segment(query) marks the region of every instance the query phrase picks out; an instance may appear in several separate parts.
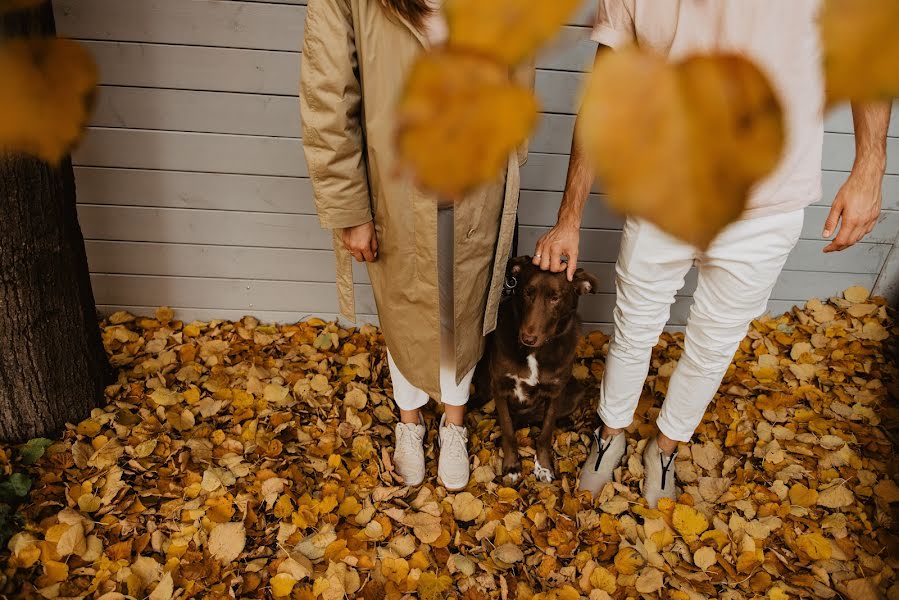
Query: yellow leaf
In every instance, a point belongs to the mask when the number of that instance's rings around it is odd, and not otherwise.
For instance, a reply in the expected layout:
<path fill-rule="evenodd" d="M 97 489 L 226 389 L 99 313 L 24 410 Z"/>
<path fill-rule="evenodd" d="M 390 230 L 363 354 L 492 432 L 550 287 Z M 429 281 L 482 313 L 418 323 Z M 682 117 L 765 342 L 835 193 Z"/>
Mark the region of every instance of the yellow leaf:
<path fill-rule="evenodd" d="M 229 496 L 221 496 L 207 499 L 205 503 L 208 508 L 206 513 L 210 520 L 216 523 L 228 523 L 235 512 L 234 504 Z"/>
<path fill-rule="evenodd" d="M 828 540 L 818 533 L 812 533 L 799 536 L 797 542 L 800 551 L 806 555 L 810 560 L 825 560 L 830 558 L 832 553 L 832 548 Z"/>
<path fill-rule="evenodd" d="M 422 600 L 442 600 L 444 592 L 448 590 L 452 584 L 452 579 L 445 575 L 440 575 L 430 572 L 426 572 L 421 574 L 418 585 L 419 598 Z"/>
<path fill-rule="evenodd" d="M 580 4 L 580 0 L 555 0 L 551 2 L 514 0 L 448 0 L 445 5 L 445 12 L 449 28 L 449 40 L 451 45 L 473 51 L 478 54 L 485 55 L 511 66 L 516 65 L 532 54 L 556 32 Z"/>
<path fill-rule="evenodd" d="M 381 563 L 381 572 L 384 577 L 391 581 L 398 584 L 403 582 L 409 574 L 410 567 L 407 561 L 403 558 L 399 558 L 385 557 Z"/>
<path fill-rule="evenodd" d="M 840 508 L 849 506 L 854 502 L 855 498 L 853 494 L 846 486 L 838 484 L 819 492 L 817 500 L 817 505 L 829 508 Z"/>
<path fill-rule="evenodd" d="M 703 546 L 696 551 L 693 556 L 694 564 L 701 569 L 705 571 L 717 562 L 717 555 L 714 549 L 708 546 Z"/>
<path fill-rule="evenodd" d="M 233 522 L 229 523 L 220 524 L 213 528 L 208 541 L 208 548 L 211 555 L 222 563 L 226 564 L 235 561 L 243 551 L 246 543 L 246 532 L 242 522 Z"/>
<path fill-rule="evenodd" d="M 457 199 L 470 189 L 499 177 L 516 147 L 523 143 L 536 124 L 537 104 L 531 91 L 512 82 L 508 70 L 496 63 L 476 55 L 444 50 L 422 55 L 413 66 L 399 108 L 398 150 L 402 161 L 411 167 L 418 181 L 425 187 L 450 199 Z"/>
<path fill-rule="evenodd" d="M 635 583 L 636 590 L 642 594 L 648 594 L 653 593 L 661 589 L 664 583 L 663 575 L 662 571 L 651 567 L 648 567 L 641 572 Z"/>
<path fill-rule="evenodd" d="M 846 289 L 843 294 L 845 299 L 849 302 L 854 303 L 860 303 L 864 302 L 868 299 L 870 294 L 869 290 L 861 286 L 853 286 Z"/>
<path fill-rule="evenodd" d="M 815 505 L 818 499 L 818 491 L 810 489 L 801 483 L 797 483 L 790 488 L 789 495 L 790 501 L 792 504 L 804 507 L 810 507 Z"/>
<path fill-rule="evenodd" d="M 26 152 L 51 163 L 58 163 L 80 137 L 87 123 L 98 78 L 96 67 L 88 51 L 80 44 L 71 40 L 55 38 L 9 39 L 0 46 L 0 81 L 4 82 L 0 90 L 0 149 Z"/>
<path fill-rule="evenodd" d="M 619 573 L 626 575 L 635 574 L 645 563 L 645 561 L 638 551 L 632 547 L 624 547 L 619 550 L 614 559 L 614 563 Z"/>
<path fill-rule="evenodd" d="M 78 506 L 83 512 L 90 513 L 98 511 L 102 504 L 102 499 L 93 494 L 82 494 L 78 499 Z"/>
<path fill-rule="evenodd" d="M 673 514 L 673 523 L 674 529 L 684 537 L 688 541 L 695 539 L 708 529 L 709 524 L 706 517 L 693 508 L 679 503 L 675 508 Z"/>
<path fill-rule="evenodd" d="M 44 568 L 44 572 L 46 577 L 50 583 L 55 583 L 64 581 L 68 579 L 69 569 L 67 564 L 61 562 L 50 560 L 48 560 L 43 562 Z"/>
<path fill-rule="evenodd" d="M 499 546 L 491 552 L 491 556 L 498 565 L 504 568 L 510 567 L 514 564 L 524 560 L 524 555 L 519 546 L 511 543 L 506 543 Z"/>
<path fill-rule="evenodd" d="M 271 578 L 270 583 L 273 595 L 276 597 L 283 597 L 288 596 L 291 594 L 296 583 L 296 579 L 285 573 L 280 573 Z"/>
<path fill-rule="evenodd" d="M 584 93 L 577 134 L 607 192 L 610 204 L 618 211 L 646 219 L 668 233 L 700 248 L 706 248 L 719 231 L 742 215 L 752 186 L 777 167 L 785 137 L 782 114 L 777 97 L 765 75 L 749 60 L 737 54 L 695 55 L 672 65 L 661 55 L 633 47 L 599 56 Z"/>
<path fill-rule="evenodd" d="M 606 567 L 598 566 L 591 572 L 589 580 L 594 589 L 603 590 L 609 594 L 613 594 L 617 587 L 616 579 L 614 575 L 605 568 Z"/>
<path fill-rule="evenodd" d="M 823 5 L 819 19 L 823 51 L 823 62 L 828 100 L 831 103 L 847 100 L 885 100 L 899 96 L 899 39 L 895 32 L 899 29 L 899 4 L 893 0 L 827 0 Z"/>
<path fill-rule="evenodd" d="M 468 492 L 463 492 L 454 496 L 452 505 L 454 516 L 457 521 L 473 521 L 480 515 L 483 509 L 483 502 Z"/>

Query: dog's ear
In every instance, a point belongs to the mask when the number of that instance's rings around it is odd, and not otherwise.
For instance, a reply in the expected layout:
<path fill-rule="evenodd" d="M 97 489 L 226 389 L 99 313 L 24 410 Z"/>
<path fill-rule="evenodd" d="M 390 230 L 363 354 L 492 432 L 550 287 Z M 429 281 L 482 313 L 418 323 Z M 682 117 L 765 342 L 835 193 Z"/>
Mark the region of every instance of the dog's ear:
<path fill-rule="evenodd" d="M 532 258 L 529 256 L 520 256 L 509 260 L 507 267 L 508 271 L 510 275 L 515 276 L 519 275 L 524 267 L 532 262 Z"/>
<path fill-rule="evenodd" d="M 594 294 L 598 292 L 598 279 L 597 277 L 581 268 L 578 268 L 575 273 L 573 278 L 573 282 L 579 295 Z"/>

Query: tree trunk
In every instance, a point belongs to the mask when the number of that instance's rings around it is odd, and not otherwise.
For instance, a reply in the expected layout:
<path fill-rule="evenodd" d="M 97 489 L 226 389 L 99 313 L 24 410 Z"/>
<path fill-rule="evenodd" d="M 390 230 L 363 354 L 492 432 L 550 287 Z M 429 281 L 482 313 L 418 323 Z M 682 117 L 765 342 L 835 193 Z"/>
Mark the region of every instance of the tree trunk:
<path fill-rule="evenodd" d="M 14 442 L 55 434 L 68 422 L 77 422 L 89 415 L 91 409 L 100 404 L 110 371 L 99 333 L 82 234 L 77 220 L 74 177 L 71 161 L 67 159 L 57 168 L 24 155 L 0 154 L 0 440 Z M 53 10 L 48 2 L 39 8 L 0 16 L 0 31 L 4 36 L 54 34 Z"/>

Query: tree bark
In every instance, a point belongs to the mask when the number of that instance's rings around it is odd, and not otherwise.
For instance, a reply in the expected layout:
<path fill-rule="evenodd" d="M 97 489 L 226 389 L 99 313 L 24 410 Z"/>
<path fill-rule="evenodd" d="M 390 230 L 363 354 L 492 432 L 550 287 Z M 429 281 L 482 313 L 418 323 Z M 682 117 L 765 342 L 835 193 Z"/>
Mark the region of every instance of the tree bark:
<path fill-rule="evenodd" d="M 86 417 L 102 400 L 110 369 L 100 338 L 83 239 L 76 213 L 74 173 L 69 158 L 55 168 L 33 157 L 0 153 L 0 441 L 17 442 L 40 436 L 53 436 L 68 422 L 77 422 Z M 38 8 L 9 14 L 0 18 L 0 31 L 4 37 L 23 35 L 51 35 L 56 31 L 49 2 Z"/>

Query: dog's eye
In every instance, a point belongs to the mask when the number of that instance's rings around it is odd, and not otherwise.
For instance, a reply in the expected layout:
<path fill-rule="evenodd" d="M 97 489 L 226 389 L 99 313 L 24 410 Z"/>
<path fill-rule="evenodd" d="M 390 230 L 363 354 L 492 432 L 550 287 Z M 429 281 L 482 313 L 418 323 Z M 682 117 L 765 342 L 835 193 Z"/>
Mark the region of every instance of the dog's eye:
<path fill-rule="evenodd" d="M 555 303 L 559 302 L 561 298 L 559 295 L 555 294 L 550 297 L 550 301 L 553 303 Z"/>
<path fill-rule="evenodd" d="M 535 290 L 533 287 L 526 287 L 524 291 L 525 296 L 530 297 L 534 296 Z"/>

